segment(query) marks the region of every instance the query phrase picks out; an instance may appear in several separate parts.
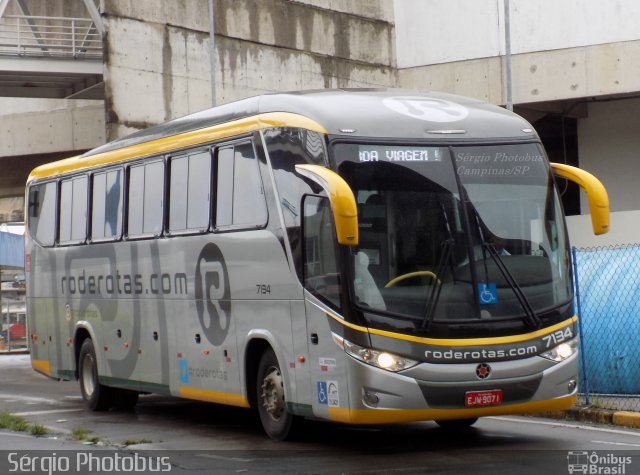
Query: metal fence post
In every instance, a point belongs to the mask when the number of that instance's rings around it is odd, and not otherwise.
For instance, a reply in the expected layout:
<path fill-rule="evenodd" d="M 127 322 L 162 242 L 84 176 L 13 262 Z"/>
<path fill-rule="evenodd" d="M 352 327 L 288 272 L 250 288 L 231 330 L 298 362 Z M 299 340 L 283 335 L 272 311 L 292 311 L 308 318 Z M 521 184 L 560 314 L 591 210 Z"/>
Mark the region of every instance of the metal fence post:
<path fill-rule="evenodd" d="M 582 371 L 583 385 L 585 393 L 585 401 L 587 405 L 590 405 L 589 387 L 586 368 L 586 363 L 584 347 L 584 343 L 581 320 L 582 316 L 581 309 L 580 292 L 578 272 L 577 257 L 576 247 L 572 247 L 573 274 L 574 276 L 575 291 L 577 307 L 577 311 L 579 318 L 578 325 L 580 352 Z"/>

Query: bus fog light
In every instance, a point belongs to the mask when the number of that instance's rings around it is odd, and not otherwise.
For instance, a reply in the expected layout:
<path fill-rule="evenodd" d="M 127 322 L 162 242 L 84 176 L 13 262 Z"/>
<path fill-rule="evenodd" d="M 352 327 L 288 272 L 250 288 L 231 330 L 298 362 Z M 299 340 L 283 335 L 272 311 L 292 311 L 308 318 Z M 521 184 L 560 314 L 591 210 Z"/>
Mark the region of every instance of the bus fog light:
<path fill-rule="evenodd" d="M 373 392 L 366 389 L 363 392 L 363 403 L 366 405 L 370 406 L 375 407 L 378 405 L 379 401 L 379 396 L 374 392 Z"/>
<path fill-rule="evenodd" d="M 570 380 L 568 384 L 568 392 L 571 393 L 576 389 L 577 385 L 577 381 L 575 380 Z"/>
<path fill-rule="evenodd" d="M 417 365 L 418 361 L 407 358 L 387 352 L 372 349 L 359 346 L 344 339 L 344 349 L 346 353 L 358 360 L 370 365 L 393 372 L 398 372 Z"/>
<path fill-rule="evenodd" d="M 575 339 L 560 344 L 550 350 L 540 354 L 540 356 L 553 361 L 560 362 L 565 360 L 577 352 L 578 346 L 578 342 L 577 338 L 573 338 Z"/>

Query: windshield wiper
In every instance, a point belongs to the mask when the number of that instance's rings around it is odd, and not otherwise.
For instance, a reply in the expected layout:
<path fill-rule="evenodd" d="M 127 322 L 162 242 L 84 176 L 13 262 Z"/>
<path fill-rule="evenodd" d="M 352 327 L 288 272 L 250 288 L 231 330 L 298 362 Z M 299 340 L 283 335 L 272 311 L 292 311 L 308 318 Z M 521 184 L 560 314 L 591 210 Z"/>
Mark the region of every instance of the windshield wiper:
<path fill-rule="evenodd" d="M 487 265 L 485 250 L 489 251 L 489 254 L 497 267 L 516 296 L 526 315 L 526 323 L 530 326 L 537 328 L 541 327 L 542 323 L 531 306 L 526 296 L 517 282 L 512 273 L 508 269 L 493 243 L 487 241 L 484 235 L 483 228 L 480 217 L 476 208 L 471 206 L 481 241 L 483 253 L 483 260 L 486 279 L 489 283 L 489 273 Z"/>
<path fill-rule="evenodd" d="M 527 316 L 526 321 L 530 326 L 538 328 L 543 324 L 531 306 L 526 296 L 514 277 L 505 264 L 504 261 L 498 252 L 493 243 L 485 242 L 483 237 L 482 248 L 488 250 L 489 254 L 497 267 L 504 277 L 506 281 L 513 291 L 520 304 L 524 310 Z M 484 263 L 486 268 L 486 259 Z"/>
<path fill-rule="evenodd" d="M 440 295 L 444 278 L 444 272 L 447 262 L 451 262 L 451 250 L 455 241 L 452 237 L 446 240 L 441 243 L 442 251 L 438 263 L 435 269 L 435 276 L 434 281 L 429 298 L 426 303 L 423 320 L 421 324 L 421 328 L 427 330 L 432 322 Z"/>

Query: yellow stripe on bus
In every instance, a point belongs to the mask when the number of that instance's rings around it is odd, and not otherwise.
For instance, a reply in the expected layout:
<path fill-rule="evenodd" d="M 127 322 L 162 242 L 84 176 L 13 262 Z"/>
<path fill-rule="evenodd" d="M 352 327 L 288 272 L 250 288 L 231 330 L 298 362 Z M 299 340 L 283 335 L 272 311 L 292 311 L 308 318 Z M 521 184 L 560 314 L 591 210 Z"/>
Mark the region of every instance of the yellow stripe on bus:
<path fill-rule="evenodd" d="M 356 409 L 329 407 L 329 416 L 332 421 L 354 424 L 378 424 L 436 420 L 460 419 L 511 414 L 521 414 L 569 409 L 577 399 L 577 394 L 553 399 L 526 403 L 510 404 L 479 408 L 453 409 Z"/>
<path fill-rule="evenodd" d="M 241 407 L 249 408 L 250 406 L 246 396 L 238 394 L 215 391 L 189 387 L 184 386 L 180 386 L 179 395 L 181 397 L 189 399 L 230 405 Z"/>
<path fill-rule="evenodd" d="M 329 133 L 325 128 L 310 118 L 298 114 L 283 112 L 272 112 L 257 115 L 191 131 L 173 135 L 83 158 L 79 156 L 69 158 L 43 165 L 34 169 L 29 176 L 28 181 L 45 178 L 98 166 L 113 164 L 127 160 L 157 154 L 166 153 L 170 151 L 240 135 L 271 127 L 299 127 L 325 134 Z"/>
<path fill-rule="evenodd" d="M 450 346 L 477 346 L 520 342 L 525 341 L 549 334 L 577 321 L 577 315 L 559 323 L 534 332 L 509 336 L 480 338 L 460 339 L 439 339 L 419 337 L 382 330 L 360 326 L 344 321 L 341 317 L 325 311 L 326 314 L 343 325 L 354 330 L 386 337 L 396 339 L 431 345 Z"/>
<path fill-rule="evenodd" d="M 46 360 L 36 360 L 32 359 L 31 362 L 32 367 L 37 371 L 44 374 L 48 376 L 51 376 L 51 365 L 50 361 Z"/>

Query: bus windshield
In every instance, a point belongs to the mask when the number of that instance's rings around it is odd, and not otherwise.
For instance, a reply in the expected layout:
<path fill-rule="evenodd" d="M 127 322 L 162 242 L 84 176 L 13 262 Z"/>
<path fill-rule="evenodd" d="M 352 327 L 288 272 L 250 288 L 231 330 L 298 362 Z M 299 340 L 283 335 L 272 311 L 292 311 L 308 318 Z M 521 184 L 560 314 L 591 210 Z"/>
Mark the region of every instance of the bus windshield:
<path fill-rule="evenodd" d="M 534 143 L 510 145 L 435 147 L 364 143 L 334 144 L 334 156 L 340 173 L 352 187 L 358 204 L 360 244 L 350 252 L 351 292 L 357 306 L 379 326 L 381 322 L 426 333 L 431 325 L 449 325 L 517 320 L 533 327 L 540 326 L 540 316 L 560 307 L 569 308 L 572 296 L 568 246 L 559 197 L 541 147 Z"/>

